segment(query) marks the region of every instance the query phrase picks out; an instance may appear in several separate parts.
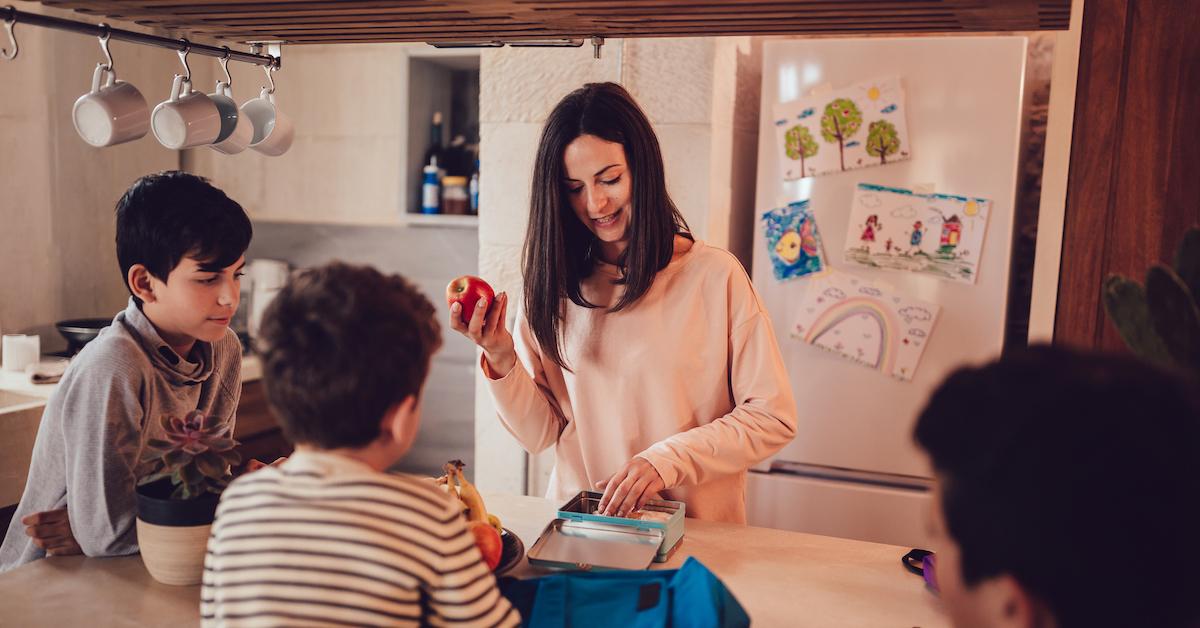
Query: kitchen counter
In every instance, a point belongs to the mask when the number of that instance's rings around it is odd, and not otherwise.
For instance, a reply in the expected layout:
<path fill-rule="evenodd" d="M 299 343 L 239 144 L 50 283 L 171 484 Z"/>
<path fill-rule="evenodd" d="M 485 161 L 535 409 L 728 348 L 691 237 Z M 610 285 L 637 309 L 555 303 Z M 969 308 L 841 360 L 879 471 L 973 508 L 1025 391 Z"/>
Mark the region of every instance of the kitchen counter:
<path fill-rule="evenodd" d="M 34 384 L 31 380 L 29 374 L 0 370 L 0 391 L 5 391 L 42 399 L 48 399 L 56 388 L 58 384 Z M 243 355 L 242 360 L 241 379 L 243 383 L 260 379 L 262 374 L 261 360 L 255 355 Z M 9 409 L 0 403 L 0 413 Z"/>
<path fill-rule="evenodd" d="M 687 519 L 684 542 L 669 562 L 653 568 L 678 568 L 689 555 L 703 562 L 730 588 L 758 626 L 800 626 L 862 628 L 884 626 L 934 628 L 950 625 L 934 598 L 924 588 L 922 579 L 905 571 L 900 561 L 907 548 L 777 530 Z M 102 559 L 62 557 L 41 560 L 0 576 L 0 625 L 86 625 L 92 628 L 146 625 L 197 626 L 199 587 L 171 587 L 152 581 L 138 556 Z M 523 540 L 528 550 L 554 515 L 557 504 L 541 498 L 484 493 L 488 508 Z M 546 572 L 523 561 L 509 574 L 524 578 Z"/>

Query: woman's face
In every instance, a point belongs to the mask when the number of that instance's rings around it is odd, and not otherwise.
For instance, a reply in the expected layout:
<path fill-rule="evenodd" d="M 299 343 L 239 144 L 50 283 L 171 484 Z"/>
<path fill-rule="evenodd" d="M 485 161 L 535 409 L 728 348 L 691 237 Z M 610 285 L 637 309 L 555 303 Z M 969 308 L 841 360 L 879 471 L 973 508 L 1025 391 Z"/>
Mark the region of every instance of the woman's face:
<path fill-rule="evenodd" d="M 631 200 L 632 184 L 623 146 L 592 135 L 581 135 L 569 144 L 564 152 L 565 184 L 572 208 L 579 219 L 600 241 L 603 257 L 611 262 L 623 251 L 628 242 L 628 229 L 631 219 Z"/>

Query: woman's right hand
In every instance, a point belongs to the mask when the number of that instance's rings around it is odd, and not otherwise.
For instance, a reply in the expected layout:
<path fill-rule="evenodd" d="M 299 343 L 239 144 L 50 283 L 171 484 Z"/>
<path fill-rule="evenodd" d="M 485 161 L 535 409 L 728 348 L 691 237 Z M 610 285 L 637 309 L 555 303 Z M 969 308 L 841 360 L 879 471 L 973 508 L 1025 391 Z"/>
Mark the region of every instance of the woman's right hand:
<path fill-rule="evenodd" d="M 508 374 L 515 365 L 517 360 L 512 336 L 505 327 L 508 298 L 506 292 L 502 292 L 493 302 L 494 306 L 488 309 L 489 304 L 484 298 L 477 301 L 475 311 L 470 314 L 470 323 L 464 324 L 461 319 L 461 304 L 456 302 L 450 308 L 450 327 L 470 339 L 483 349 L 484 356 L 492 376 L 498 379 Z"/>

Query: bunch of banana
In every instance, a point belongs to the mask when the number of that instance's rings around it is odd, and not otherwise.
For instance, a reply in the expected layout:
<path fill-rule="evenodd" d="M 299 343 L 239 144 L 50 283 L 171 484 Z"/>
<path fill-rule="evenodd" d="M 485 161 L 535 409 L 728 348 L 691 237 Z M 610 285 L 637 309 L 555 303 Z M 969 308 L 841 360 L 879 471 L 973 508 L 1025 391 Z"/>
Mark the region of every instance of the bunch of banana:
<path fill-rule="evenodd" d="M 484 502 L 476 487 L 470 483 L 462 472 L 465 463 L 458 459 L 447 462 L 443 467 L 445 474 L 435 480 L 436 484 L 444 487 L 451 494 L 458 498 L 461 503 L 468 522 L 475 521 L 485 522 L 492 526 L 498 533 L 502 533 L 502 524 L 499 518 L 487 512 Z"/>

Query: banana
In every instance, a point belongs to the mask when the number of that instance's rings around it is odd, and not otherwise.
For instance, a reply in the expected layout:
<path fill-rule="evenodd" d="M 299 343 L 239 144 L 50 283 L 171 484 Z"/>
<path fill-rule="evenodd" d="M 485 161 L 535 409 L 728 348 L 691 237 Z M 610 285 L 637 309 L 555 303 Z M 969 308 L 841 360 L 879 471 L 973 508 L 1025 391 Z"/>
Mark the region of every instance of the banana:
<path fill-rule="evenodd" d="M 457 495 L 467 508 L 467 521 L 489 522 L 488 514 L 483 500 L 477 489 L 468 481 L 462 473 L 462 468 L 466 465 L 460 460 L 451 460 L 444 465 L 450 486 L 457 483 L 458 487 Z"/>
<path fill-rule="evenodd" d="M 488 514 L 487 519 L 488 523 L 498 532 L 503 533 L 503 528 L 502 524 L 500 520 L 496 515 L 492 514 Z"/>

